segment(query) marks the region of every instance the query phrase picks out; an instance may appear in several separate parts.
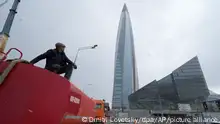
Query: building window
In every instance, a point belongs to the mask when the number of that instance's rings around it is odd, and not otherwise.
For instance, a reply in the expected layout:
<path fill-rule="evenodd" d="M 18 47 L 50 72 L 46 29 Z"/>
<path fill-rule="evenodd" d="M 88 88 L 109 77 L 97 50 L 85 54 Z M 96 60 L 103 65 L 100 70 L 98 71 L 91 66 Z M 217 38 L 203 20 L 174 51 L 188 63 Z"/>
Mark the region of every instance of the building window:
<path fill-rule="evenodd" d="M 116 64 L 120 63 L 120 60 L 118 58 L 116 61 Z"/>
<path fill-rule="evenodd" d="M 121 87 L 114 87 L 114 90 L 117 91 L 121 91 Z"/>
<path fill-rule="evenodd" d="M 119 74 L 117 73 L 122 74 L 121 70 L 115 70 L 115 74 Z"/>
<path fill-rule="evenodd" d="M 121 92 L 117 91 L 115 91 L 113 95 L 114 96 L 118 96 L 116 95 L 121 96 Z"/>
<path fill-rule="evenodd" d="M 121 89 L 121 83 L 119 82 L 115 82 L 114 87 L 120 87 Z"/>
<path fill-rule="evenodd" d="M 121 76 L 123 74 L 119 73 L 114 74 L 117 76 Z"/>
<path fill-rule="evenodd" d="M 115 79 L 122 79 L 122 77 L 115 77 Z"/>
<path fill-rule="evenodd" d="M 114 101 L 120 101 L 122 99 L 118 98 L 113 98 Z"/>
<path fill-rule="evenodd" d="M 101 109 L 102 108 L 102 104 L 98 103 L 97 103 L 95 107 L 95 109 Z"/>
<path fill-rule="evenodd" d="M 179 76 L 177 72 L 175 72 L 174 71 L 173 76 Z"/>
<path fill-rule="evenodd" d="M 120 66 L 118 66 L 114 69 L 117 71 L 121 71 L 122 70 Z"/>
<path fill-rule="evenodd" d="M 121 96 L 117 95 L 116 95 L 112 97 L 114 98 L 113 99 L 117 98 L 115 99 L 119 98 L 120 100 Z"/>
<path fill-rule="evenodd" d="M 121 69 L 121 65 L 120 64 L 116 64 L 116 69 Z"/>
<path fill-rule="evenodd" d="M 121 70 L 118 69 L 118 71 L 116 68 L 115 73 L 119 73 L 122 74 Z"/>

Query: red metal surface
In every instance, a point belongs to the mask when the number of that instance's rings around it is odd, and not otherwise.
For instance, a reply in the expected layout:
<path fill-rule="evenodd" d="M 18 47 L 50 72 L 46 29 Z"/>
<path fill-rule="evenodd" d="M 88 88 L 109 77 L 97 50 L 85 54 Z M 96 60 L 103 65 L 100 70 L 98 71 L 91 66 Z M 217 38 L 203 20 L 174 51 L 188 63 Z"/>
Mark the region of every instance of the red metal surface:
<path fill-rule="evenodd" d="M 0 73 L 4 73 L 2 72 L 7 68 L 8 64 L 7 62 L 2 62 L 0 59 Z M 1 87 L 0 86 L 0 88 L 1 88 Z"/>
<path fill-rule="evenodd" d="M 43 69 L 36 67 L 27 64 L 19 63 L 10 73 L 2 85 L 0 85 L 0 124 L 60 124 L 62 119 L 63 123 L 67 124 L 68 123 L 77 124 L 81 123 L 81 120 L 67 120 L 63 119 L 65 112 L 74 115 L 91 117 L 95 117 L 95 112 L 93 109 L 95 105 L 94 101 L 87 96 L 80 90 L 78 88 L 62 77 L 58 75 Z M 80 99 L 80 104 L 75 103 L 70 101 L 71 95 Z M 7 66 L 2 64 L 1 63 L 0 68 L 0 73 L 4 67 L 1 66 Z"/>

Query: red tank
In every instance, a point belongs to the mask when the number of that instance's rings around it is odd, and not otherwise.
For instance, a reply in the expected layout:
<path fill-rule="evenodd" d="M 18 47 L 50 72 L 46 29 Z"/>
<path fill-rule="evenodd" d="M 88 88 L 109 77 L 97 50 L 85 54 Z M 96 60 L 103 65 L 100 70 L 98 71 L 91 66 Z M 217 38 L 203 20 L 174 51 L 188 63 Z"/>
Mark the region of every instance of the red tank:
<path fill-rule="evenodd" d="M 30 64 L 18 63 L 10 72 L 6 78 L 0 86 L 0 124 L 78 124 L 82 123 L 81 118 L 79 118 L 83 116 L 90 117 L 95 117 L 95 112 L 94 110 L 95 102 L 74 85 L 64 78 L 58 75 Z M 9 65 L 1 62 L 0 67 L 0 73 Z"/>

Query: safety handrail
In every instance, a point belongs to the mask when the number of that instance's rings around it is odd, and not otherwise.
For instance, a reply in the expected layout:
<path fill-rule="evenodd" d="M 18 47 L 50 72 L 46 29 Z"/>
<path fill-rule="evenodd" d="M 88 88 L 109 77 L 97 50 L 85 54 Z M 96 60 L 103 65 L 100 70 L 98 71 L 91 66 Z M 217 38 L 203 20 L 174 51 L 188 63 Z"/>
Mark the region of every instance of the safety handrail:
<path fill-rule="evenodd" d="M 9 53 L 13 50 L 15 50 L 19 52 L 20 53 L 20 57 L 17 59 L 21 59 L 23 57 L 23 53 L 17 48 L 11 48 L 5 53 L 0 51 L 1 54 L 3 54 L 3 59 L 2 57 L 1 61 L 4 61 L 7 57 Z"/>
<path fill-rule="evenodd" d="M 15 50 L 19 52 L 20 53 L 20 57 L 17 59 L 21 59 L 23 57 L 23 53 L 17 48 L 10 48 L 6 54 L 6 56 L 13 50 Z"/>

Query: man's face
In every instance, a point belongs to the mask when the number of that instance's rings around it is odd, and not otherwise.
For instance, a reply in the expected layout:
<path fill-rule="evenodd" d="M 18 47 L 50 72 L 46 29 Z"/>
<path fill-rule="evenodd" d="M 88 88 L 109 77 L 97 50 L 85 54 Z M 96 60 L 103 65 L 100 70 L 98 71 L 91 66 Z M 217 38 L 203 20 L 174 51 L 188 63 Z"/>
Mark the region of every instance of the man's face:
<path fill-rule="evenodd" d="M 66 47 L 59 47 L 58 50 L 60 52 L 64 52 L 65 48 Z"/>

